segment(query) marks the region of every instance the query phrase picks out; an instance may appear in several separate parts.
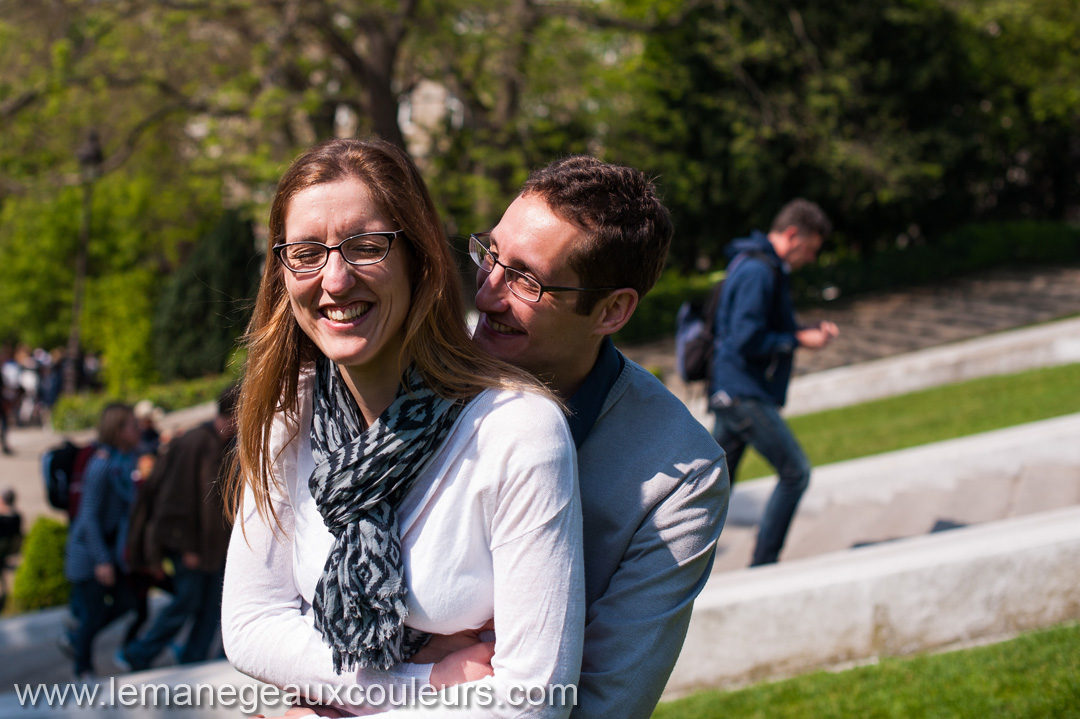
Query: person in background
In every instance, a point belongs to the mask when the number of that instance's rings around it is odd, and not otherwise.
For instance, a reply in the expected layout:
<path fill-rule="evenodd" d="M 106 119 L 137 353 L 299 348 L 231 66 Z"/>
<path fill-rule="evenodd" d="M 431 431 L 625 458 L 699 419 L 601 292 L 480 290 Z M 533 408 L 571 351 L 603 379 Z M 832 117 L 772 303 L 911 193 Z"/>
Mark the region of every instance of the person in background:
<path fill-rule="evenodd" d="M 125 547 L 135 488 L 133 477 L 136 458 L 134 451 L 139 440 L 138 426 L 131 406 L 120 403 L 107 405 L 99 418 L 97 448 L 87 465 L 83 478 L 82 495 L 79 512 L 69 532 L 65 552 L 65 575 L 72 584 L 72 614 L 79 619 L 73 642 L 75 679 L 84 680 L 93 677 L 92 654 L 93 640 L 104 627 L 127 612 L 133 605 L 126 581 Z"/>
<path fill-rule="evenodd" d="M 5 343 L 0 349 L 0 452 L 8 456 L 13 453 L 8 443 L 7 437 L 10 419 L 16 405 L 18 394 L 18 367 L 14 360 L 14 356 L 11 346 Z"/>
<path fill-rule="evenodd" d="M 22 517 L 16 508 L 16 494 L 11 488 L 4 490 L 0 497 L 0 611 L 5 606 L 8 595 L 6 572 L 11 568 L 8 563 L 11 557 L 17 554 L 20 550 L 23 536 Z"/>
<path fill-rule="evenodd" d="M 172 566 L 173 599 L 159 614 L 146 632 L 118 650 L 115 663 L 127 670 L 147 669 L 186 624 L 190 623 L 186 641 L 176 658 L 182 664 L 206 660 L 219 632 L 222 585 L 231 524 L 226 517 L 222 489 L 227 453 L 236 434 L 235 409 L 240 389 L 234 385 L 225 389 L 218 398 L 216 418 L 186 432 L 168 445 L 140 493 L 132 538 L 132 561 L 155 568 L 166 558 Z"/>
<path fill-rule="evenodd" d="M 152 401 L 144 399 L 136 403 L 134 409 L 135 415 L 139 423 L 140 435 L 140 441 L 136 451 L 140 457 L 146 455 L 156 456 L 161 443 L 161 434 L 158 425 L 163 414 L 162 410 L 154 405 Z"/>
<path fill-rule="evenodd" d="M 812 263 L 831 230 L 831 221 L 817 204 L 800 198 L 785 205 L 775 217 L 768 235 L 755 231 L 750 237 L 733 241 L 727 251 L 731 258 L 716 314 L 715 343 L 708 404 L 715 417 L 714 435 L 727 454 L 729 470 L 734 477 L 746 446 L 753 446 L 777 471 L 779 480 L 765 508 L 752 559 L 752 566 L 777 562 L 793 517 L 810 478 L 811 463 L 779 412 L 785 403 L 796 348 L 820 349 L 839 335 L 835 324 L 825 321 L 809 328 L 796 323 L 790 288 L 790 271 Z"/>

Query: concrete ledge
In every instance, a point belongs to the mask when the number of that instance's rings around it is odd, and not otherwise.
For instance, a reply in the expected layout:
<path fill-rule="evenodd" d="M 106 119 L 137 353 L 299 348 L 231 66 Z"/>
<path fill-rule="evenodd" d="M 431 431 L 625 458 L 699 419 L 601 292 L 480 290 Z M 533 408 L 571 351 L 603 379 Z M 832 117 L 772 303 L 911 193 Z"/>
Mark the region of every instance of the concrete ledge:
<path fill-rule="evenodd" d="M 776 565 L 715 575 L 696 602 L 685 646 L 666 689 L 665 700 L 702 688 L 730 687 L 874 657 L 922 651 L 1005 636 L 1080 618 L 1080 507 L 1076 507 Z"/>
<path fill-rule="evenodd" d="M 820 371 L 792 379 L 785 409 L 785 416 L 796 416 L 982 377 L 1019 372 L 1032 369 L 1080 362 L 1080 319 L 1071 319 L 992 335 L 849 366 Z"/>
<path fill-rule="evenodd" d="M 833 504 L 889 503 L 897 494 L 922 487 L 948 491 L 962 480 L 988 474 L 1019 474 L 1028 464 L 1043 463 L 1080 466 L 1080 413 L 979 434 L 814 468 L 810 484 L 800 503 L 799 512 L 818 513 Z M 733 491 L 727 522 L 745 525 L 758 522 L 776 482 L 775 476 L 737 483 Z"/>

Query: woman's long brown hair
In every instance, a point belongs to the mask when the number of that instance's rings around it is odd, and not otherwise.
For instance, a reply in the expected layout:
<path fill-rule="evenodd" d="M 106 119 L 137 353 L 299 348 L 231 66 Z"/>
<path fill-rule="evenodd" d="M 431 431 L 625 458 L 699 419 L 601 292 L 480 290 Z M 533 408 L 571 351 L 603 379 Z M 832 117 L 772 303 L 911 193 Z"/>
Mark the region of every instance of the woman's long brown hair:
<path fill-rule="evenodd" d="M 227 490 L 227 505 L 233 517 L 241 514 L 244 485 L 251 487 L 260 516 L 277 519 L 269 498 L 274 458 L 270 456 L 270 438 L 275 414 L 282 411 L 294 424 L 299 415 L 298 385 L 301 366 L 316 359 L 319 351 L 295 321 L 282 275 L 285 269 L 273 258 L 270 248 L 285 241 L 285 219 L 294 195 L 313 186 L 355 177 L 366 185 L 378 210 L 403 230 L 410 256 L 411 302 L 405 322 L 406 331 L 401 353 L 413 361 L 429 386 L 442 397 L 453 399 L 471 398 L 486 388 L 530 389 L 551 395 L 529 375 L 480 351 L 472 342 L 466 328 L 464 302 L 457 267 L 430 194 L 416 166 L 404 151 L 385 141 L 346 139 L 328 141 L 301 154 L 281 177 L 270 211 L 267 260 L 245 341 L 248 351 L 238 409 L 238 444 L 236 458 L 239 471 L 230 473 L 233 479 Z"/>

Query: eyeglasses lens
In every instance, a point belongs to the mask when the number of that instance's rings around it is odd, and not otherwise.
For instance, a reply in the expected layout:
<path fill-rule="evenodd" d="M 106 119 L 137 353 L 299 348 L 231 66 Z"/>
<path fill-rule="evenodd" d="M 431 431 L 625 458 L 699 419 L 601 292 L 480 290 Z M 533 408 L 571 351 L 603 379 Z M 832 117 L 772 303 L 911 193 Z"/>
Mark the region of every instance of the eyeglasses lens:
<path fill-rule="evenodd" d="M 539 300 L 542 290 L 540 285 L 531 277 L 513 269 L 507 269 L 504 274 L 507 285 L 518 296 L 528 301 L 535 302 Z"/>
<path fill-rule="evenodd" d="M 367 236 L 351 238 L 342 243 L 341 249 L 346 260 L 351 263 L 360 265 L 377 263 L 385 257 L 388 252 L 390 241 L 388 237 L 383 235 L 367 235 Z"/>
<path fill-rule="evenodd" d="M 325 263 L 327 251 L 322 245 L 301 243 L 285 247 L 281 255 L 286 265 L 292 269 L 300 271 L 308 271 L 318 269 Z"/>

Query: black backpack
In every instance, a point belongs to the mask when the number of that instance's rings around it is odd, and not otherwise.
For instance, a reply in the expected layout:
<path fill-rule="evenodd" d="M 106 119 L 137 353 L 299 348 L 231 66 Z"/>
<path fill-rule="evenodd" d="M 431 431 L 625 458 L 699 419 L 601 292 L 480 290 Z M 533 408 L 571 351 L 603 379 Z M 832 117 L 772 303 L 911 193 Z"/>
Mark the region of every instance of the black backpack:
<path fill-rule="evenodd" d="M 720 303 L 726 276 L 714 286 L 706 303 L 687 301 L 683 302 L 676 315 L 676 365 L 680 376 L 685 383 L 710 379 L 716 338 L 714 334 L 716 316 Z M 734 269 L 737 261 L 752 257 L 760 259 L 768 265 L 776 277 L 778 273 L 776 268 L 764 252 L 745 252 L 736 256 L 729 265 L 727 275 Z M 775 302 L 775 287 L 778 283 L 774 284 L 774 304 Z"/>
<path fill-rule="evenodd" d="M 48 503 L 54 508 L 62 510 L 76 510 L 77 500 L 72 502 L 73 495 L 81 494 L 81 478 L 87 463 L 95 450 L 95 444 L 80 446 L 65 439 L 63 443 L 48 450 L 42 455 L 42 471 Z"/>
<path fill-rule="evenodd" d="M 710 377 L 714 345 L 714 336 L 715 316 L 723 290 L 724 279 L 716 284 L 706 303 L 689 301 L 683 302 L 676 315 L 676 365 L 680 376 L 684 382 L 706 380 Z"/>

